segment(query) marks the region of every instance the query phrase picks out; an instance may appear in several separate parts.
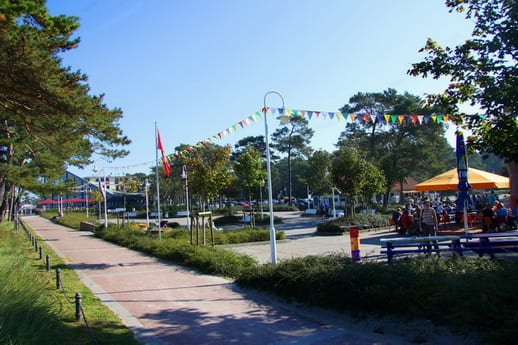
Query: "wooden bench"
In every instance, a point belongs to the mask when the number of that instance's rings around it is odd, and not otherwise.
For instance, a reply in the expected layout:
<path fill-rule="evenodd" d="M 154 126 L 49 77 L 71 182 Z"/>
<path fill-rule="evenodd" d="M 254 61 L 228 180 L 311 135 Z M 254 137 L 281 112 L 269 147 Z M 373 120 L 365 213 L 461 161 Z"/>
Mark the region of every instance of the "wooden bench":
<path fill-rule="evenodd" d="M 446 251 L 457 253 L 462 256 L 462 248 L 460 244 L 461 236 L 445 235 L 447 236 L 432 236 L 410 237 L 386 238 L 380 239 L 381 246 L 386 249 L 381 251 L 382 254 L 386 254 L 388 262 L 391 262 L 393 257 L 396 255 L 405 254 L 415 254 L 422 253 L 430 255 L 433 252 L 438 253 Z"/>

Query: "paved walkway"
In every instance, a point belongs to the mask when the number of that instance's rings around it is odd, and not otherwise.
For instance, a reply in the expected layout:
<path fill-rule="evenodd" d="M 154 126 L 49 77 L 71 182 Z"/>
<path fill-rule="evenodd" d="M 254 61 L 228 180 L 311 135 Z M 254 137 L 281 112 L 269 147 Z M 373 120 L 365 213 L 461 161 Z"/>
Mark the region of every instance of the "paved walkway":
<path fill-rule="evenodd" d="M 406 343 L 400 338 L 373 333 L 373 329 L 365 330 L 342 317 L 332 319 L 333 314 L 302 309 L 287 305 L 257 292 L 243 291 L 225 279 L 200 274 L 128 249 L 117 246 L 94 237 L 92 233 L 72 230 L 37 216 L 27 216 L 22 219 L 72 267 L 77 271 L 84 283 L 134 331 L 137 340 L 145 344 L 262 344 L 337 344 L 350 345 L 379 344 L 399 344 Z M 305 250 L 309 253 L 311 247 L 317 247 L 305 241 L 310 237 L 301 234 L 308 229 L 292 229 L 300 232 L 302 237 L 298 242 L 293 238 L 286 242 L 288 246 L 294 243 L 306 243 Z M 281 242 L 279 246 L 279 258 L 290 255 Z M 335 242 L 346 241 L 344 236 L 338 241 L 334 238 L 329 238 L 331 243 L 318 245 L 326 247 Z M 339 247 L 344 247 L 345 243 L 340 243 Z"/>

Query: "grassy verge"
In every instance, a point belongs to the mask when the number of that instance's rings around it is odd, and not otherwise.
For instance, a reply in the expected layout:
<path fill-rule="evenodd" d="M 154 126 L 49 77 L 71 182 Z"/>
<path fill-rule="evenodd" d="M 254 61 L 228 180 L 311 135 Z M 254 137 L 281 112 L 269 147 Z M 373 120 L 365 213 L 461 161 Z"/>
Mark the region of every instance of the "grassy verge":
<path fill-rule="evenodd" d="M 290 300 L 298 301 L 310 305 L 342 311 L 383 315 L 397 315 L 410 319 L 430 319 L 436 324 L 445 325 L 457 331 L 477 331 L 485 344 L 515 344 L 518 337 L 518 299 L 515 294 L 518 283 L 518 261 L 503 261 L 480 259 L 438 259 L 434 258 L 426 259 L 397 260 L 391 264 L 381 263 L 355 263 L 349 258 L 341 256 L 308 256 L 308 257 L 284 261 L 274 267 L 270 265 L 257 266 L 238 277 L 237 282 L 240 286 L 264 290 Z"/>
<path fill-rule="evenodd" d="M 32 344 L 75 344 L 80 345 L 93 343 L 84 322 L 75 322 L 75 305 L 68 302 L 61 291 L 56 290 L 55 274 L 46 272 L 43 262 L 39 260 L 39 256 L 29 242 L 23 230 L 14 231 L 11 223 L 3 222 L 0 226 L 0 292 L 0 343 L 13 345 Z M 134 340 L 133 333 L 121 323 L 117 316 L 101 303 L 81 282 L 73 270 L 69 269 L 59 257 L 43 244 L 44 255 L 50 256 L 53 269 L 60 268 L 64 287 L 68 291 L 67 295 L 72 301 L 76 292 L 81 293 L 85 314 L 94 336 L 99 344 L 140 344 Z"/>

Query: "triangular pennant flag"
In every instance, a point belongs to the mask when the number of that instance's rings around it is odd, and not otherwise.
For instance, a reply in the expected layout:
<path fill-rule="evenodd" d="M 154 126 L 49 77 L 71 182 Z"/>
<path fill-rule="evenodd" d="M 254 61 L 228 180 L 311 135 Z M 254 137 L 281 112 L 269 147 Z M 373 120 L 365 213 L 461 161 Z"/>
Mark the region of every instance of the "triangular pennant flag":
<path fill-rule="evenodd" d="M 429 115 L 425 115 L 424 118 L 424 123 L 428 123 L 430 119 L 430 116 Z"/>
<path fill-rule="evenodd" d="M 450 116 L 446 115 L 444 116 L 443 117 L 444 122 L 445 121 L 449 121 L 449 117 Z"/>
<path fill-rule="evenodd" d="M 306 115 L 306 111 L 302 110 L 300 112 L 302 118 L 303 116 L 303 119 Z"/>
<path fill-rule="evenodd" d="M 422 124 L 423 122 L 424 116 L 423 115 L 419 115 L 417 116 L 419 124 Z"/>
<path fill-rule="evenodd" d="M 404 122 L 405 118 L 405 116 L 404 115 L 400 115 L 399 114 L 398 119 L 401 124 Z"/>
<path fill-rule="evenodd" d="M 264 107 L 263 109 L 263 113 L 267 113 L 270 108 L 268 107 Z"/>
<path fill-rule="evenodd" d="M 384 123 L 385 122 L 384 117 L 383 115 L 377 115 L 376 117 L 378 122 L 380 123 Z"/>
<path fill-rule="evenodd" d="M 285 115 L 289 117 L 291 114 L 291 109 L 287 109 L 286 107 L 285 111 Z"/>
<path fill-rule="evenodd" d="M 412 115 L 411 117 L 413 124 L 417 124 L 418 118 L 416 115 Z"/>
<path fill-rule="evenodd" d="M 317 117 L 317 119 L 320 115 L 320 112 L 316 111 L 314 113 Z"/>
<path fill-rule="evenodd" d="M 272 115 L 276 115 L 274 114 L 278 111 L 277 110 L 276 108 L 270 108 L 270 112 Z"/>
<path fill-rule="evenodd" d="M 313 115 L 313 111 L 307 111 L 308 118 L 311 120 Z"/>
<path fill-rule="evenodd" d="M 387 124 L 390 123 L 390 117 L 392 116 L 388 115 L 383 115 L 385 119 L 385 121 Z"/>
<path fill-rule="evenodd" d="M 334 112 L 328 112 L 329 118 L 332 119 L 334 118 Z"/>
<path fill-rule="evenodd" d="M 336 113 L 335 114 L 337 119 L 340 120 L 342 117 L 342 113 L 338 112 Z"/>
<path fill-rule="evenodd" d="M 244 125 L 243 121 L 241 121 L 237 124 L 239 124 L 239 126 L 241 126 L 242 129 L 244 127 Z"/>
<path fill-rule="evenodd" d="M 328 116 L 327 112 L 321 112 L 321 116 L 322 115 L 324 119 L 327 119 L 327 114 Z"/>
<path fill-rule="evenodd" d="M 436 119 L 437 123 L 442 123 L 443 117 L 443 116 L 438 115 Z"/>
<path fill-rule="evenodd" d="M 368 122 L 370 119 L 371 115 L 367 114 L 363 114 L 363 117 L 362 115 L 364 122 Z"/>
<path fill-rule="evenodd" d="M 354 121 L 355 120 L 357 115 L 355 114 L 349 114 L 352 121 Z"/>
<path fill-rule="evenodd" d="M 347 119 L 349 115 L 348 113 L 341 113 L 345 120 L 347 120 Z"/>
<path fill-rule="evenodd" d="M 437 122 L 437 116 L 433 115 L 431 117 L 433 121 L 433 122 Z"/>
<path fill-rule="evenodd" d="M 283 115 L 285 110 L 284 108 L 278 108 L 278 113 L 279 115 Z"/>
<path fill-rule="evenodd" d="M 299 110 L 292 110 L 293 116 L 301 116 L 299 114 Z"/>
<path fill-rule="evenodd" d="M 262 113 L 258 111 L 258 112 L 255 113 L 256 116 L 261 117 L 262 117 Z"/>
<path fill-rule="evenodd" d="M 390 116 L 391 120 L 392 123 L 396 123 L 397 121 L 397 116 L 396 115 L 392 115 Z"/>

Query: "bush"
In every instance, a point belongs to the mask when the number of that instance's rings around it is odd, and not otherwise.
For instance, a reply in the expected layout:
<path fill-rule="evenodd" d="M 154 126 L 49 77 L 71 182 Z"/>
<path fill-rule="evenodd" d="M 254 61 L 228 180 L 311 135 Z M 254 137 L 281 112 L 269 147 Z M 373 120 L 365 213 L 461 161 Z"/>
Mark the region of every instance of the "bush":
<path fill-rule="evenodd" d="M 390 225 L 388 217 L 384 215 L 372 214 L 357 214 L 353 216 L 343 217 L 328 221 L 322 223 L 317 226 L 317 233 L 343 233 L 346 229 L 341 229 L 340 226 L 359 225 L 366 225 L 366 228 L 375 228 L 388 226 Z"/>
<path fill-rule="evenodd" d="M 283 261 L 276 266 L 264 265 L 243 271 L 237 280 L 239 286 L 264 290 L 282 297 L 315 306 L 337 310 L 400 316 L 405 318 L 428 319 L 437 324 L 447 325 L 457 330 L 478 330 L 485 343 L 506 344 L 513 344 L 518 335 L 518 299 L 514 298 L 518 279 L 518 261 L 503 262 L 492 260 L 456 258 L 444 259 L 438 258 L 397 260 L 390 264 L 373 262 L 355 263 L 350 258 L 339 255 L 330 256 L 311 256 Z"/>
<path fill-rule="evenodd" d="M 196 246 L 190 244 L 190 231 L 186 229 L 164 232 L 161 241 L 156 235 L 152 235 L 137 229 L 133 229 L 129 227 L 121 228 L 110 224 L 107 229 L 101 229 L 95 233 L 96 236 L 132 249 L 144 252 L 160 258 L 171 260 L 181 264 L 187 265 L 204 273 L 228 277 L 235 277 L 239 275 L 241 271 L 257 265 L 255 259 L 245 255 L 235 253 L 221 248 L 209 246 Z M 215 234 L 216 238 L 224 235 L 216 231 Z M 227 236 L 232 239 L 232 234 Z M 252 231 L 252 236 L 256 236 Z"/>

